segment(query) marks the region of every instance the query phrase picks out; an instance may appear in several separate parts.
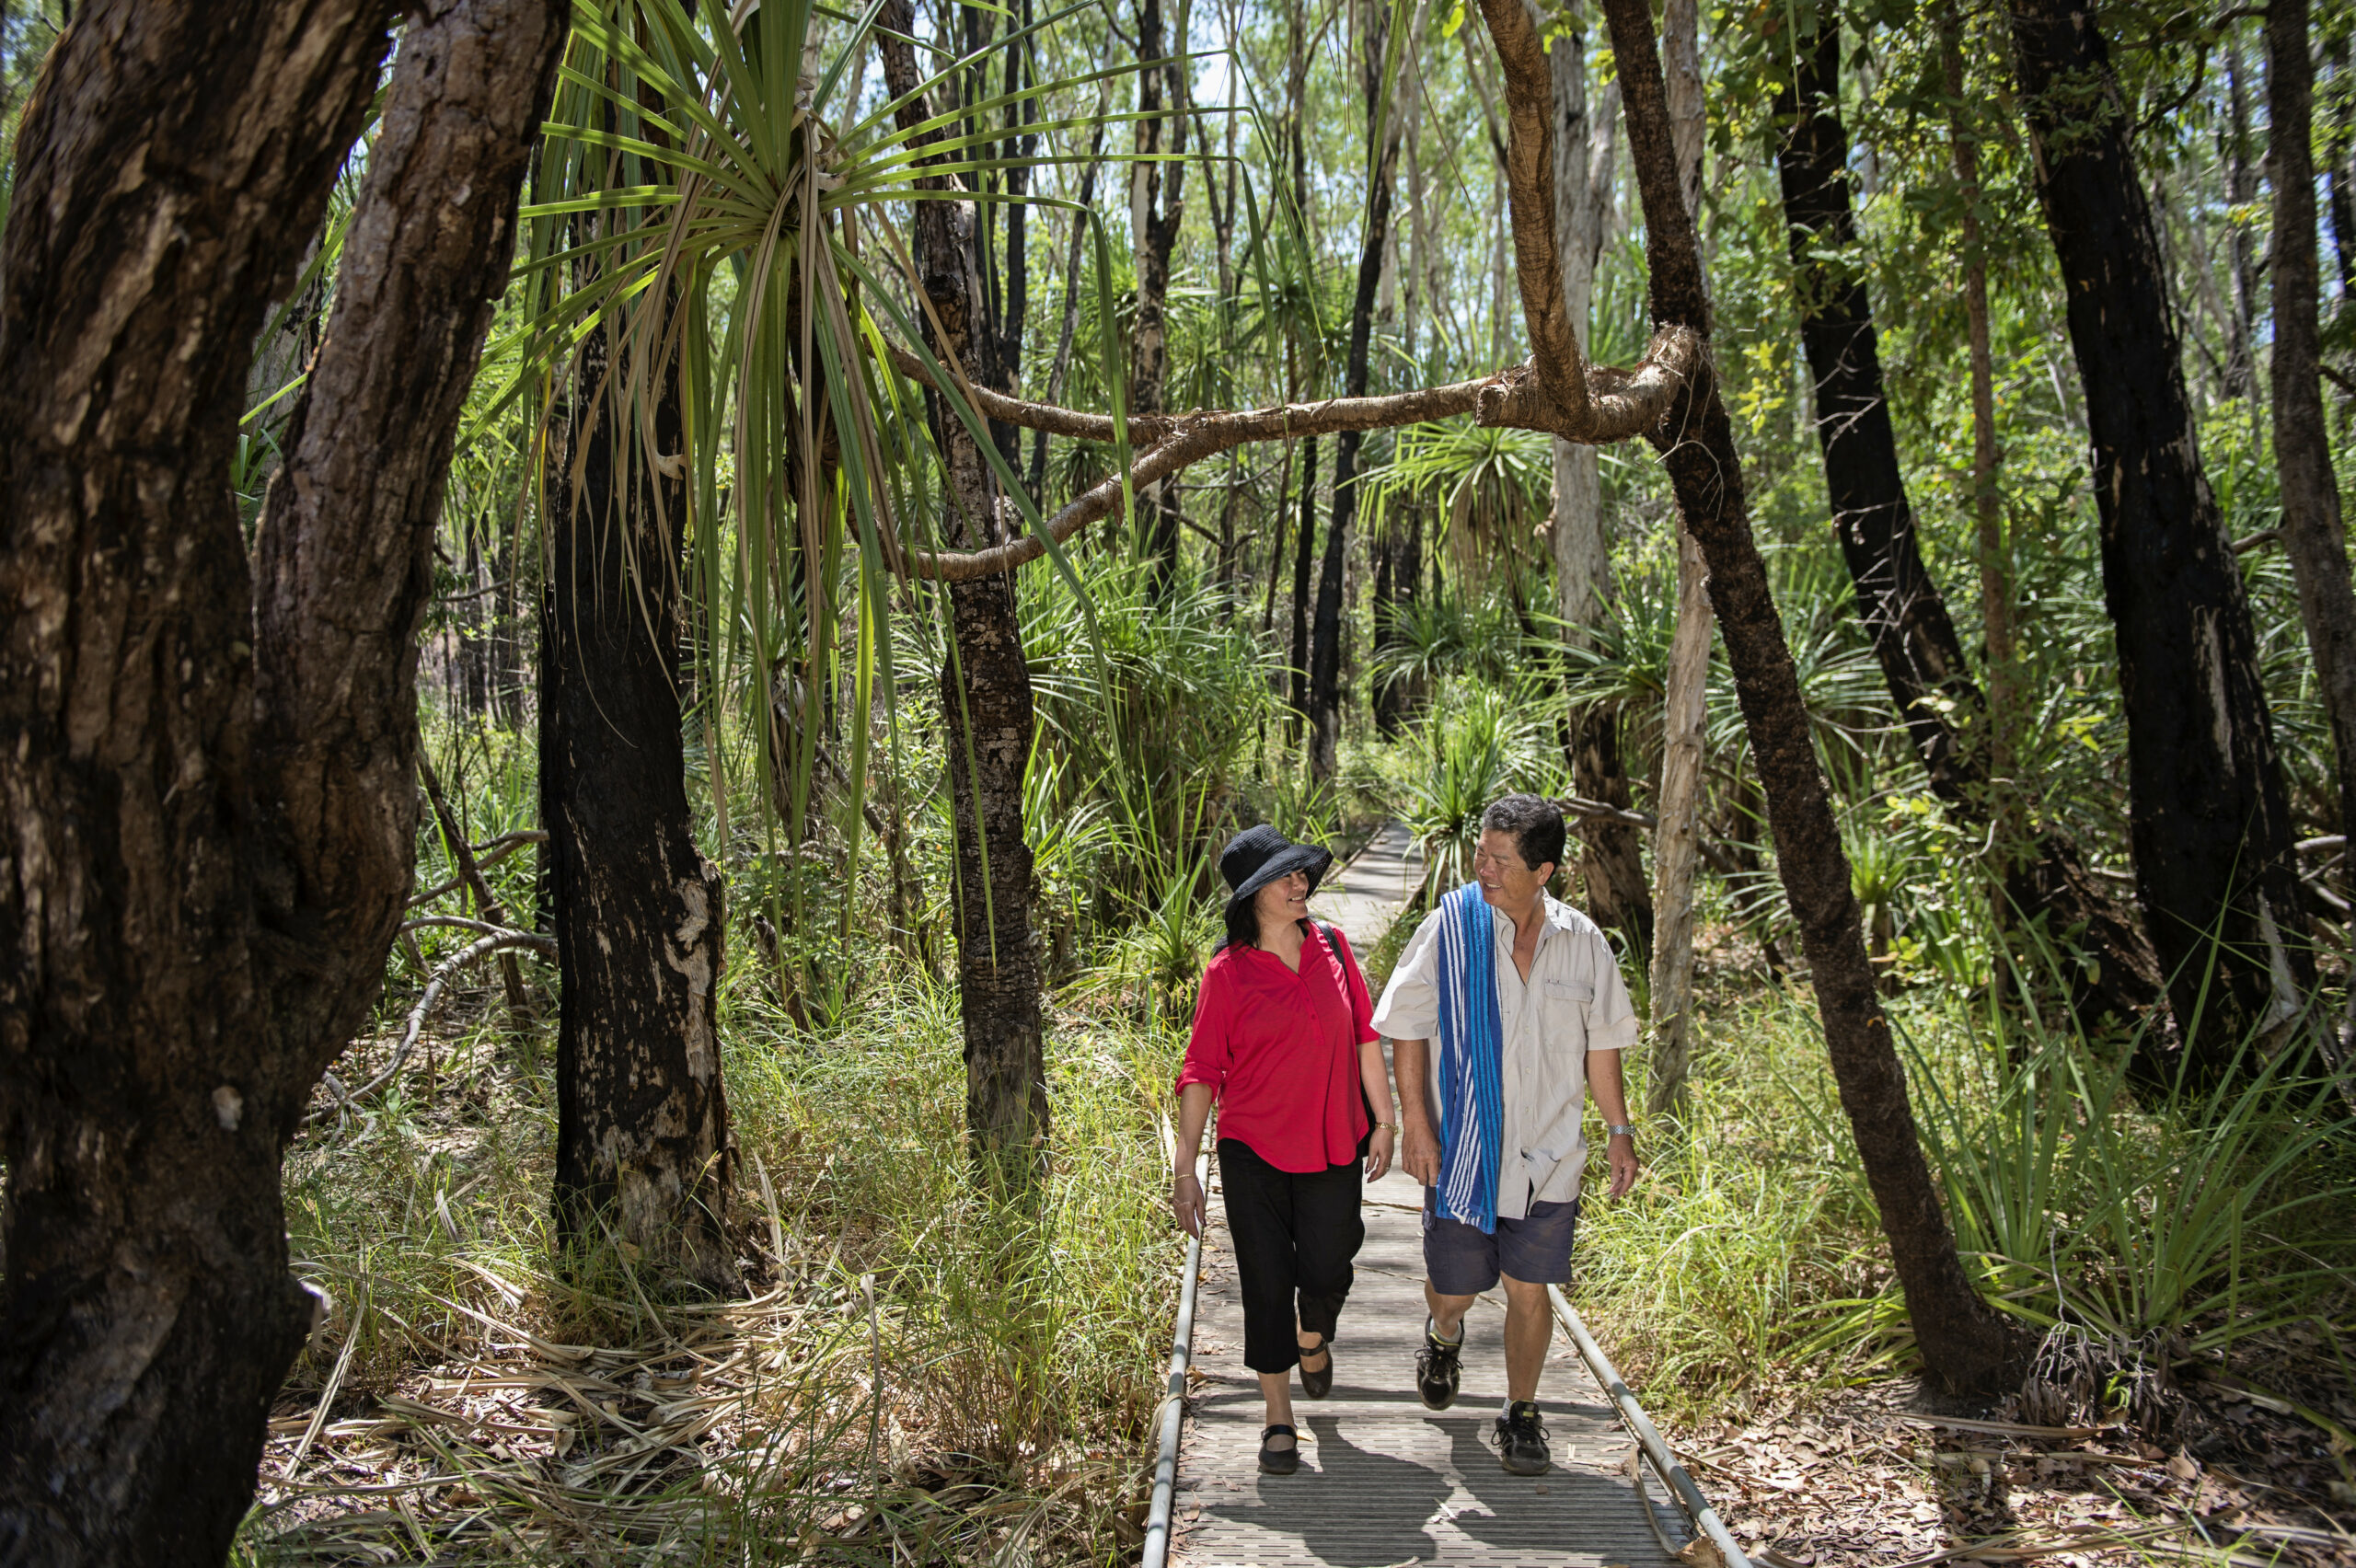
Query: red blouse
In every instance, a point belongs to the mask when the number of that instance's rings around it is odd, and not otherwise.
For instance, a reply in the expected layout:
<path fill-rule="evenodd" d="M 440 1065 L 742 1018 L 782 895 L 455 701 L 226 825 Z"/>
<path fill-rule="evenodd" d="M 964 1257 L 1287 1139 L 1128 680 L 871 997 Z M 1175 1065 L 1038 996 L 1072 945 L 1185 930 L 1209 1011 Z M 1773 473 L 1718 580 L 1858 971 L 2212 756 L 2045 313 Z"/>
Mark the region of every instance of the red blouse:
<path fill-rule="evenodd" d="M 1271 1165 L 1292 1173 L 1312 1173 L 1355 1159 L 1358 1144 L 1371 1129 L 1364 1103 L 1357 1046 L 1374 1040 L 1371 998 L 1345 939 L 1336 930 L 1329 946 L 1322 924 L 1311 921 L 1297 974 L 1277 957 L 1256 948 L 1225 947 L 1210 960 L 1203 978 L 1190 1041 L 1177 1089 L 1198 1082 L 1211 1087 L 1219 1105 L 1219 1137 L 1240 1139 Z"/>

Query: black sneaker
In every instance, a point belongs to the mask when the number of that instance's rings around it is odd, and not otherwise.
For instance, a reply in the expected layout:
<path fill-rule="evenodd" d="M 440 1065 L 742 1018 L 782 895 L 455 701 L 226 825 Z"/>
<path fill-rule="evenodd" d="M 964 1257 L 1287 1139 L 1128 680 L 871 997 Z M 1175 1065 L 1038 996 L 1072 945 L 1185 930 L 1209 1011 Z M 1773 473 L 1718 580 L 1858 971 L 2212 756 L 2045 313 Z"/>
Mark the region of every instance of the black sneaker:
<path fill-rule="evenodd" d="M 1497 1418 L 1492 1441 L 1498 1447 L 1502 1467 L 1509 1473 L 1526 1476 L 1544 1475 L 1551 1467 L 1550 1451 L 1543 1423 L 1535 1401 L 1513 1401 L 1507 1413 Z"/>
<path fill-rule="evenodd" d="M 1427 1316 L 1425 1345 L 1416 1354 L 1416 1383 L 1418 1393 L 1426 1407 L 1436 1411 L 1448 1409 L 1459 1394 L 1463 1326 L 1460 1325 L 1460 1339 L 1452 1343 L 1441 1340 L 1433 1331 L 1432 1322 Z"/>

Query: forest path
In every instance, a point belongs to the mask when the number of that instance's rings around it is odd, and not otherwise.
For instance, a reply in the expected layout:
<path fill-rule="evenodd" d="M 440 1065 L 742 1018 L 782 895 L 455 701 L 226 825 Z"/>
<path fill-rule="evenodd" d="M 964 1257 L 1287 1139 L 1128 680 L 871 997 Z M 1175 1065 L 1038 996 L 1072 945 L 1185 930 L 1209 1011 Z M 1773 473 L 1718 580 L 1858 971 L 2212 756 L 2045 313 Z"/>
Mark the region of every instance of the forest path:
<path fill-rule="evenodd" d="M 1263 1408 L 1254 1375 L 1242 1364 L 1241 1310 L 1215 1161 L 1195 1331 L 1193 1394 L 1179 1466 L 1174 1562 L 1196 1568 L 1283 1563 L 1386 1568 L 1411 1563 L 1514 1563 L 1675 1568 L 1646 1523 L 1626 1468 L 1631 1444 L 1588 1370 L 1559 1329 L 1540 1390 L 1553 1446 L 1553 1470 L 1539 1479 L 1507 1475 L 1487 1439 L 1505 1396 L 1502 1295 L 1491 1291 L 1468 1316 L 1461 1396 L 1447 1412 L 1426 1410 L 1414 1391 L 1414 1356 L 1424 1320 L 1419 1184 L 1395 1170 L 1366 1191 L 1367 1239 L 1335 1343 L 1336 1382 L 1327 1401 L 1295 1400 L 1303 1464 L 1293 1477 L 1261 1476 L 1255 1466 Z M 1360 954 L 1372 951 L 1416 886 L 1423 868 L 1405 829 L 1392 823 L 1318 894 L 1312 912 L 1340 926 Z M 1685 1523 L 1666 1503 L 1653 1503 L 1662 1531 L 1681 1539 Z"/>
<path fill-rule="evenodd" d="M 1387 823 L 1358 854 L 1331 875 L 1311 901 L 1314 917 L 1339 926 L 1361 960 L 1374 949 L 1418 886 L 1425 870 L 1424 857 L 1405 825 L 1394 821 Z"/>

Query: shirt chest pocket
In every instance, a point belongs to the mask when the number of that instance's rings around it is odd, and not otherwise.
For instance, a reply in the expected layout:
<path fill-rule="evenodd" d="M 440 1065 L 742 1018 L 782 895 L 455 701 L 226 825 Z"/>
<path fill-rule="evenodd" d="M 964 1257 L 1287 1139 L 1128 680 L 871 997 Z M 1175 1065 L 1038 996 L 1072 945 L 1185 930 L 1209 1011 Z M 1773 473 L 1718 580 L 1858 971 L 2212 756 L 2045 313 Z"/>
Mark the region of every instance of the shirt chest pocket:
<path fill-rule="evenodd" d="M 1559 1051 L 1584 1052 L 1588 1011 L 1595 995 L 1593 986 L 1583 982 L 1549 979 L 1542 983 L 1542 1021 L 1548 1048 Z"/>

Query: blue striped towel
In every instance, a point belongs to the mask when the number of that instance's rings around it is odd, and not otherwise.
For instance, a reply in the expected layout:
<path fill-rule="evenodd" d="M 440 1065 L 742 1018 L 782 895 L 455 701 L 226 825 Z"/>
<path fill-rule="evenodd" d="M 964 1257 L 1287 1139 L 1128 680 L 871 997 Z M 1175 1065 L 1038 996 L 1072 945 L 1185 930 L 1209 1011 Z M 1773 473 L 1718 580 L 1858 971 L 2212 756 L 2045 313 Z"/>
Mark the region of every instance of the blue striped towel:
<path fill-rule="evenodd" d="M 1495 1233 L 1501 1147 L 1502 1111 L 1502 1031 L 1496 985 L 1493 916 L 1477 884 L 1466 884 L 1443 897 L 1438 932 L 1439 1066 L 1441 1165 L 1435 1212 Z"/>

